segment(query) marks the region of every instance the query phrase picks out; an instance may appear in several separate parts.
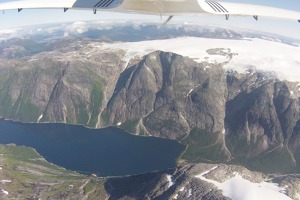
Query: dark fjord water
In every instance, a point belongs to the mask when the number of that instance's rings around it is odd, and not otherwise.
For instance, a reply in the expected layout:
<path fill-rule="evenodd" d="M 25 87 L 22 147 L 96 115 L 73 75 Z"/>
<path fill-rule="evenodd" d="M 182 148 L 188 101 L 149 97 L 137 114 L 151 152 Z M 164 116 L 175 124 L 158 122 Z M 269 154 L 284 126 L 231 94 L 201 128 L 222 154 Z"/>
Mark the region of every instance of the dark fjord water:
<path fill-rule="evenodd" d="M 82 126 L 61 124 L 26 124 L 4 120 L 0 120 L 0 143 L 4 144 L 13 143 L 17 145 L 22 145 L 34 148 L 39 153 L 49 161 L 53 163 L 68 169 L 89 173 L 95 173 L 101 176 L 116 176 L 129 175 L 164 169 L 174 167 L 176 160 L 185 148 L 183 145 L 175 141 L 151 137 L 141 137 L 132 135 L 118 128 L 112 127 L 101 129 L 89 129 Z"/>

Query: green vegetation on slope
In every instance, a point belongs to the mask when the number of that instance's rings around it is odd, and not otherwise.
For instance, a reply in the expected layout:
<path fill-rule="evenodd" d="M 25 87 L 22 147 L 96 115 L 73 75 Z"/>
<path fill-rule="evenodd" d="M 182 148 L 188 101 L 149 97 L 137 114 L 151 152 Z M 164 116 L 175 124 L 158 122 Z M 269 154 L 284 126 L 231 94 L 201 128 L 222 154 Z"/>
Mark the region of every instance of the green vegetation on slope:
<path fill-rule="evenodd" d="M 296 161 L 296 163 L 300 163 L 300 148 L 298 148 L 294 153 L 294 157 Z M 299 165 L 297 165 L 296 172 L 296 173 L 300 173 L 300 169 Z"/>
<path fill-rule="evenodd" d="M 125 130 L 130 133 L 134 133 L 136 132 L 136 128 L 139 122 L 139 119 L 131 119 L 133 120 L 128 120 L 124 123 L 121 125 L 120 124 L 120 129 L 121 127 L 124 131 Z"/>
<path fill-rule="evenodd" d="M 73 102 L 76 115 L 76 121 L 72 121 L 71 119 L 67 117 L 67 122 L 70 123 L 75 123 L 85 125 L 88 123 L 89 117 L 88 113 L 87 106 L 85 103 L 77 99 L 76 98 Z"/>
<path fill-rule="evenodd" d="M 38 107 L 33 103 L 31 102 L 28 90 L 30 89 L 26 88 L 25 88 L 20 91 L 18 98 L 14 102 L 11 96 L 10 92 L 14 86 L 15 85 L 19 85 L 13 81 L 12 77 L 17 76 L 11 72 L 8 76 L 4 77 L 0 77 L 0 111 L 1 115 L 8 118 L 17 119 L 23 121 L 27 121 L 31 122 L 35 121 L 38 117 L 40 112 Z M 26 77 L 30 75 L 24 75 Z M 16 81 L 17 82 L 20 80 Z"/>
<path fill-rule="evenodd" d="M 90 105 L 91 115 L 88 125 L 90 127 L 95 127 L 97 123 L 101 105 L 102 105 L 103 97 L 103 91 L 102 87 L 103 87 L 101 82 L 99 81 L 95 83 L 94 84 L 92 88 L 91 95 L 91 101 Z"/>
<path fill-rule="evenodd" d="M 28 121 L 32 122 L 36 121 L 39 115 L 39 109 L 37 106 L 30 102 L 30 100 L 27 94 L 25 94 L 21 97 L 20 95 L 19 97 L 12 107 L 10 111 L 11 115 L 15 115 L 12 117 L 18 116 L 18 118 L 22 121 Z"/>
<path fill-rule="evenodd" d="M 62 168 L 49 163 L 40 156 L 34 149 L 22 146 L 8 145 L 0 145 L 0 164 L 2 169 L 0 171 L 0 180 L 8 180 L 8 182 L 2 184 L 1 188 L 8 192 L 7 199 L 31 199 L 35 198 L 44 199 L 90 199 L 105 198 L 107 195 L 104 188 L 105 181 L 95 177 L 88 177 Z"/>
<path fill-rule="evenodd" d="M 12 106 L 12 100 L 9 94 L 9 87 L 10 83 L 8 77 L 9 76 L 0 76 L 0 111 L 2 115 L 3 116 L 7 115 L 9 112 Z"/>
<path fill-rule="evenodd" d="M 109 125 L 109 120 L 110 116 L 108 111 L 106 110 L 104 110 L 101 114 L 100 118 L 101 116 L 101 126 L 104 126 L 102 127 Z"/>
<path fill-rule="evenodd" d="M 294 172 L 295 168 L 292 158 L 285 145 L 272 146 L 267 149 L 262 152 L 264 153 L 259 154 L 261 146 L 263 146 L 264 139 L 262 135 L 256 135 L 257 139 L 252 138 L 248 141 L 245 135 L 237 135 L 231 134 L 226 137 L 227 146 L 230 151 L 235 159 L 231 163 L 237 164 L 241 164 L 246 167 L 251 168 L 249 169 L 260 171 L 264 173 L 290 173 Z"/>
<path fill-rule="evenodd" d="M 263 154 L 252 160 L 251 159 L 247 160 L 245 160 L 244 165 L 252 169 L 253 169 L 266 173 L 281 173 L 283 172 L 288 173 L 292 173 L 294 169 L 294 165 L 292 161 L 292 157 L 291 156 L 286 148 L 287 147 L 275 147 L 275 148 L 271 150 L 267 153 L 263 153 Z"/>
<path fill-rule="evenodd" d="M 222 148 L 222 144 L 220 143 L 218 138 L 218 134 L 210 133 L 205 130 L 201 129 L 196 129 L 196 128 L 191 131 L 189 135 L 181 141 L 182 143 L 187 145 L 186 151 L 182 154 L 181 158 L 186 160 L 189 162 L 220 162 L 228 160 Z"/>

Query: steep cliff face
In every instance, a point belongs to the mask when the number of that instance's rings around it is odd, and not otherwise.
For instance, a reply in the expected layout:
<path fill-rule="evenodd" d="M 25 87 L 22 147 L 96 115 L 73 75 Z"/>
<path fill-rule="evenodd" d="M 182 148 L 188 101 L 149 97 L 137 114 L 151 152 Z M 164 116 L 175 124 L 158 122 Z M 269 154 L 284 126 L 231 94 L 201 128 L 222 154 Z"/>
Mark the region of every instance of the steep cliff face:
<path fill-rule="evenodd" d="M 189 131 L 195 127 L 207 129 L 211 132 L 222 132 L 225 115 L 224 107 L 225 107 L 226 76 L 221 66 L 211 66 L 207 63 L 197 63 L 187 58 L 175 54 L 156 51 L 146 56 L 137 64 L 128 68 L 121 74 L 114 93 L 105 111 L 109 118 L 109 124 L 126 123 L 129 121 L 135 121 L 136 125 L 144 128 L 145 134 L 150 134 L 155 136 L 176 139 L 181 139 L 186 136 Z"/>
<path fill-rule="evenodd" d="M 119 74 L 123 69 L 125 63 L 123 59 L 124 55 L 124 51 L 98 51 L 86 52 L 88 46 L 84 49 L 79 47 L 76 51 L 76 45 L 71 48 L 37 54 L 31 57 L 26 57 L 19 59 L 4 60 L 1 64 L 0 84 L 0 112 L 2 117 L 29 122 L 53 122 L 76 123 L 83 124 L 92 127 L 99 126 L 99 117 L 102 110 L 111 96 Z"/>
<path fill-rule="evenodd" d="M 298 151 L 299 143 L 299 134 L 298 129 L 299 117 L 299 86 L 295 83 L 277 81 L 256 73 L 245 75 L 232 74 L 228 75 L 228 87 L 231 92 L 226 107 L 226 142 L 230 151 L 232 152 L 234 157 L 244 160 L 251 166 L 260 166 L 272 171 L 279 167 L 282 170 L 291 170 L 299 161 Z M 241 91 L 235 94 L 235 91 Z"/>

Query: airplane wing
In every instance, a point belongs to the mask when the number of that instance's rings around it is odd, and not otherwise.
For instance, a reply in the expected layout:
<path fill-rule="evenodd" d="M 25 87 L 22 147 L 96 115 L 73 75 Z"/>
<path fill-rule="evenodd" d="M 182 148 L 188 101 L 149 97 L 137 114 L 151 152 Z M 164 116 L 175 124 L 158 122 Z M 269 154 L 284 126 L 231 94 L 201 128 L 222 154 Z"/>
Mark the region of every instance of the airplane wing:
<path fill-rule="evenodd" d="M 65 10 L 70 9 L 82 9 L 93 10 L 95 14 L 97 10 L 107 10 L 115 12 L 132 13 L 142 13 L 164 15 L 201 15 L 205 14 L 212 15 L 225 15 L 227 20 L 231 16 L 253 16 L 256 20 L 260 16 L 265 17 L 282 18 L 296 20 L 300 21 L 300 12 L 277 8 L 250 4 L 231 3 L 227 2 L 210 0 L 5 0 L 4 2 L 0 2 L 0 10 L 10 10 L 15 9 L 19 11 L 23 9 L 36 8 L 60 8 Z"/>
<path fill-rule="evenodd" d="M 278 18 L 290 19 L 295 20 L 299 20 L 300 18 L 300 12 L 299 12 L 283 9 L 272 7 L 258 5 L 246 4 L 235 3 L 221 2 L 207 0 L 205 1 L 199 2 L 200 5 L 202 9 L 209 13 L 219 15 L 229 15 L 250 16 L 254 16 L 255 18 L 259 16 L 265 17 Z"/>

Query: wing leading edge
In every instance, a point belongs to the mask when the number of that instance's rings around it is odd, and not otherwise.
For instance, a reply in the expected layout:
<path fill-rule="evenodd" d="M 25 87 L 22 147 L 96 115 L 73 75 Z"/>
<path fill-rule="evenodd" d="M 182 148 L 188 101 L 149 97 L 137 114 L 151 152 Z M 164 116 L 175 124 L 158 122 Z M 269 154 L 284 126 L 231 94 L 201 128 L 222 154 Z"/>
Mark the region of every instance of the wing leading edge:
<path fill-rule="evenodd" d="M 227 20 L 231 16 L 252 16 L 257 20 L 259 16 L 266 17 L 290 19 L 300 21 L 300 12 L 271 7 L 257 5 L 233 3 L 210 0 L 12 0 L 0 3 L 0 10 L 11 10 L 15 9 L 19 11 L 31 8 L 35 9 L 52 8 L 60 8 L 65 10 L 70 9 L 78 9 L 93 10 L 95 14 L 97 10 L 107 10 L 117 12 L 138 13 L 142 13 L 164 15 L 201 15 L 205 14 L 210 15 L 225 15 Z"/>
<path fill-rule="evenodd" d="M 52 8 L 56 9 L 61 8 L 85 9 L 93 9 L 97 8 L 102 9 L 111 9 L 115 8 L 119 6 L 123 3 L 123 0 L 10 0 L 12 1 L 8 1 L 0 3 L 0 10 L 4 10 L 25 9 L 35 9 Z"/>
<path fill-rule="evenodd" d="M 208 0 L 204 0 L 206 1 L 199 1 L 199 3 L 202 9 L 209 13 L 219 15 L 223 15 L 221 14 L 227 15 L 248 16 L 254 16 L 256 19 L 258 15 L 259 16 L 275 18 L 281 18 L 295 20 L 299 20 L 300 18 L 300 12 L 299 12 L 283 9 L 272 7 L 258 5 L 246 4 L 233 3 L 223 2 L 219 2 Z"/>

